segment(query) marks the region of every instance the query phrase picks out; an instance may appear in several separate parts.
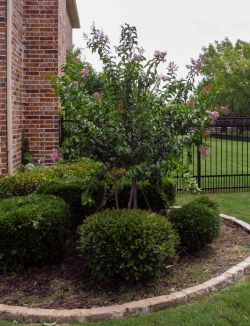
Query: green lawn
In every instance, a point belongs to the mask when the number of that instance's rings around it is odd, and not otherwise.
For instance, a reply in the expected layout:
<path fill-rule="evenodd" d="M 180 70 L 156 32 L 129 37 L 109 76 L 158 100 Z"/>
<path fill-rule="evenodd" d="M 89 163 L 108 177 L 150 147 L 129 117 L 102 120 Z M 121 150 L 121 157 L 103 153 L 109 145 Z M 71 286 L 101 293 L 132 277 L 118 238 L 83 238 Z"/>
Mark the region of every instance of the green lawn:
<path fill-rule="evenodd" d="M 207 187 L 212 188 L 216 187 L 221 188 L 237 187 L 242 185 L 246 186 L 250 186 L 250 142 L 243 141 L 223 140 L 224 139 L 208 138 L 208 144 L 210 145 L 211 153 L 207 158 L 201 158 L 201 174 L 202 178 L 201 180 L 203 188 Z M 192 174 L 196 176 L 197 174 L 197 148 L 194 148 L 192 156 L 193 164 L 189 167 Z M 183 159 L 184 163 L 187 162 L 187 153 L 185 149 Z M 223 178 L 205 177 L 203 176 L 216 176 L 223 175 Z M 249 176 L 239 176 L 235 177 L 234 175 L 239 175 L 242 174 L 249 174 Z M 178 182 L 182 182 L 180 178 Z"/>
<path fill-rule="evenodd" d="M 237 217 L 249 223 L 250 223 L 250 192 L 233 192 L 231 193 L 223 193 L 205 194 L 207 195 L 212 199 L 218 202 L 220 209 L 221 213 L 222 213 Z M 179 194 L 177 198 L 177 205 L 182 205 L 185 203 L 189 201 L 197 195 L 196 195 Z"/>
<path fill-rule="evenodd" d="M 88 326 L 92 325 L 107 326 L 166 326 L 229 326 L 233 325 L 238 326 L 250 326 L 250 277 L 248 279 L 220 293 L 195 303 L 189 304 L 146 316 L 142 317 L 118 321 L 109 321 L 96 324 L 83 324 Z M 240 218 L 250 223 L 250 192 L 244 193 L 228 193 L 210 194 L 209 196 L 217 201 L 219 204 L 221 212 Z M 178 195 L 177 204 L 181 205 L 191 200 L 195 196 L 189 195 Z M 3 321 L 0 321 L 0 326 L 12 326 L 15 324 Z"/>
<path fill-rule="evenodd" d="M 243 141 L 243 142 L 240 141 L 226 140 L 214 138 L 209 138 L 208 143 L 211 150 L 211 154 L 206 158 L 201 158 L 201 170 L 202 174 L 212 175 L 217 174 L 243 174 L 250 173 L 250 161 L 249 163 L 250 155 L 250 142 Z M 197 175 L 197 154 L 196 156 L 197 149 L 195 149 L 194 170 L 194 174 Z"/>

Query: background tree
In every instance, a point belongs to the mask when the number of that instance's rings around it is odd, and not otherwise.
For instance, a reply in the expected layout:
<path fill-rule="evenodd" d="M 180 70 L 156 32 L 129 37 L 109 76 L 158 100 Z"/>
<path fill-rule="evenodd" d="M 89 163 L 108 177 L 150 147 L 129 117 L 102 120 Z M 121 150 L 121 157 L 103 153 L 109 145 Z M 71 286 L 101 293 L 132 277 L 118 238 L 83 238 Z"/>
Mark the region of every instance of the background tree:
<path fill-rule="evenodd" d="M 76 54 L 70 55 L 67 62 L 63 67 L 64 76 L 56 78 L 53 83 L 61 100 L 63 113 L 66 119 L 65 126 L 68 136 L 63 143 L 63 152 L 71 159 L 87 156 L 103 162 L 109 169 L 122 168 L 126 170 L 127 176 L 131 181 L 131 189 L 128 201 L 128 208 L 137 207 L 137 186 L 138 180 L 150 179 L 156 184 L 165 175 L 170 173 L 179 166 L 183 145 L 189 145 L 194 142 L 201 143 L 204 126 L 209 122 L 209 116 L 197 107 L 190 108 L 186 103 L 190 93 L 193 89 L 194 78 L 200 65 L 199 60 L 191 65 L 187 78 L 178 80 L 176 76 L 176 66 L 172 61 L 167 64 L 166 75 L 159 75 L 157 71 L 160 64 L 165 64 L 167 52 L 156 51 L 152 59 L 146 60 L 143 49 L 139 47 L 136 28 L 126 24 L 122 26 L 120 42 L 113 53 L 107 36 L 93 25 L 90 36 L 86 36 L 87 45 L 93 52 L 97 52 L 103 65 L 103 72 L 97 73 L 86 63 L 81 61 Z"/>
<path fill-rule="evenodd" d="M 198 95 L 206 106 L 210 109 L 217 109 L 221 110 L 221 113 L 228 113 L 227 107 L 229 110 L 229 114 L 235 116 L 250 116 L 250 43 L 239 40 L 234 44 L 227 38 L 221 42 L 216 41 L 215 43 L 203 48 L 200 57 L 203 63 L 201 71 L 202 79 L 198 87 Z"/>

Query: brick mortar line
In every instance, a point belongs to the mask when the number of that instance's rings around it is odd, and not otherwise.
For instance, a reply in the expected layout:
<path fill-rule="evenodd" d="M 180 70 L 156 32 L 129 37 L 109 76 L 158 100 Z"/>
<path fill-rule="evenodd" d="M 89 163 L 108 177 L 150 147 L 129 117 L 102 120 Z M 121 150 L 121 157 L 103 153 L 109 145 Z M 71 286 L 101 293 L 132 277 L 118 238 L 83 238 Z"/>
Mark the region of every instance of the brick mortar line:
<path fill-rule="evenodd" d="M 119 305 L 114 305 L 110 306 L 87 309 L 58 310 L 54 309 L 30 308 L 25 307 L 0 304 L 0 320 L 15 320 L 19 322 L 33 323 L 56 322 L 60 323 L 77 322 L 83 323 L 88 322 L 95 322 L 113 319 L 120 319 L 126 317 L 131 317 L 145 315 L 151 312 L 159 311 L 168 308 L 177 306 L 206 296 L 219 291 L 224 288 L 240 280 L 246 275 L 250 275 L 250 255 L 248 258 L 229 269 L 220 275 L 200 284 L 170 294 L 126 303 Z M 250 233 L 250 224 L 247 223 L 228 215 L 220 214 L 223 219 L 230 221 L 239 226 Z"/>

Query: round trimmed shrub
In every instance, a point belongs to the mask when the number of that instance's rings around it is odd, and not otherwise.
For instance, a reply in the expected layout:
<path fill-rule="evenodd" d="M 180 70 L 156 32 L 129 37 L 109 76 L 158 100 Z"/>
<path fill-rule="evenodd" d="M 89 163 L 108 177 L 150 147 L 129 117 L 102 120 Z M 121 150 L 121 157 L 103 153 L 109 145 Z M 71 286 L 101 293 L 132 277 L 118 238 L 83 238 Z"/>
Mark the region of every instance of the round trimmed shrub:
<path fill-rule="evenodd" d="M 57 261 L 63 256 L 65 250 L 66 240 L 68 234 L 69 224 L 69 206 L 62 199 L 48 195 L 31 195 L 29 196 L 16 197 L 5 199 L 0 202 L 0 269 L 5 270 L 16 270 L 30 266 L 40 266 L 48 262 Z"/>
<path fill-rule="evenodd" d="M 220 225 L 220 218 L 219 213 L 217 209 L 211 208 L 208 205 L 195 200 L 181 207 L 182 208 L 173 209 L 170 214 L 170 219 L 172 222 L 180 237 L 181 245 L 183 249 L 190 252 L 202 249 L 206 245 L 210 243 L 219 235 Z"/>
<path fill-rule="evenodd" d="M 124 209 L 116 210 L 107 210 L 88 217 L 83 224 L 79 227 L 80 241 L 80 251 L 89 270 L 93 278 L 100 281 L 109 280 L 116 278 L 123 280 L 137 281 L 149 278 L 157 274 L 164 265 L 170 263 L 176 253 L 176 248 L 178 244 L 178 237 L 174 231 L 171 223 L 164 217 L 158 214 L 147 211 L 139 210 L 128 210 Z"/>
<path fill-rule="evenodd" d="M 194 201 L 193 199 L 193 202 L 199 203 L 208 207 L 217 211 L 219 211 L 219 207 L 217 203 L 209 198 L 208 196 L 201 196 L 197 197 Z"/>

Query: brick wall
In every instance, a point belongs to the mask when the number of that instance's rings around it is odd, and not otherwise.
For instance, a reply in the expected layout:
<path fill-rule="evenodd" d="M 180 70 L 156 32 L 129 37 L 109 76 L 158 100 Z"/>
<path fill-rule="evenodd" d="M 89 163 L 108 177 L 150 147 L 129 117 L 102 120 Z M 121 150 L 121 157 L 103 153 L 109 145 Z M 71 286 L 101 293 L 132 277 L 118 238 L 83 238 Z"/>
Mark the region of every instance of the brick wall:
<path fill-rule="evenodd" d="M 29 138 L 31 152 L 36 159 L 42 158 L 49 162 L 51 155 L 53 149 L 58 147 L 59 143 L 59 118 L 58 114 L 59 108 L 59 104 L 58 100 L 55 96 L 54 91 L 51 85 L 51 77 L 60 73 L 60 66 L 65 62 L 66 54 L 66 49 L 72 47 L 72 27 L 67 13 L 65 0 L 25 0 L 26 2 L 24 13 L 25 36 L 24 45 L 24 61 L 25 65 L 24 72 L 25 104 L 25 137 Z"/>
<path fill-rule="evenodd" d="M 12 47 L 12 67 L 13 101 L 12 106 L 13 122 L 13 159 L 14 171 L 18 167 L 21 161 L 21 147 L 23 138 L 28 138 L 32 154 L 35 159 L 44 158 L 48 163 L 51 159 L 51 154 L 53 149 L 58 147 L 59 141 L 59 102 L 51 85 L 51 77 L 59 74 L 61 65 L 65 62 L 66 50 L 72 46 L 72 28 L 66 7 L 66 0 L 13 0 Z M 7 139 L 6 116 L 6 1 L 0 1 L 0 98 L 0 176 L 7 173 Z"/>
<path fill-rule="evenodd" d="M 36 159 L 42 158 L 49 160 L 53 148 L 58 147 L 58 100 L 55 96 L 51 84 L 51 80 L 52 76 L 58 74 L 58 0 L 45 1 L 37 0 L 26 0 L 24 12 L 24 24 L 25 28 L 24 39 L 24 69 L 23 78 L 25 94 L 24 135 L 29 139 L 31 152 Z"/>
<path fill-rule="evenodd" d="M 12 30 L 12 75 L 13 85 L 12 92 L 13 92 L 12 99 L 12 111 L 13 119 L 12 123 L 13 129 L 13 163 L 14 171 L 20 165 L 21 161 L 21 151 L 23 132 L 23 113 L 24 109 L 23 84 L 23 23 L 23 18 L 24 0 L 13 0 Z"/>
<path fill-rule="evenodd" d="M 0 1 L 0 175 L 3 175 L 7 173 L 7 139 L 6 134 L 7 130 L 6 123 L 6 1 Z"/>
<path fill-rule="evenodd" d="M 58 62 L 59 66 L 59 73 L 62 65 L 65 61 L 66 55 L 66 51 L 72 47 L 72 28 L 71 23 L 69 17 L 67 13 L 66 5 L 66 1 L 64 0 L 59 0 L 59 35 L 58 39 L 59 43 L 58 42 L 59 48 L 59 58 Z"/>

